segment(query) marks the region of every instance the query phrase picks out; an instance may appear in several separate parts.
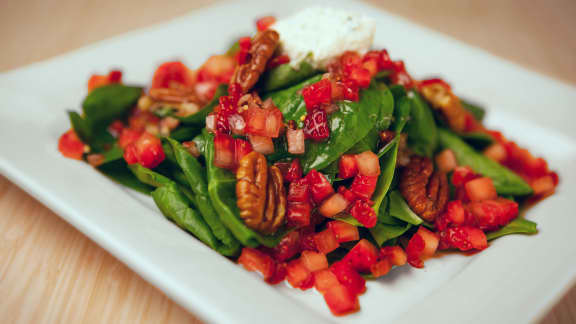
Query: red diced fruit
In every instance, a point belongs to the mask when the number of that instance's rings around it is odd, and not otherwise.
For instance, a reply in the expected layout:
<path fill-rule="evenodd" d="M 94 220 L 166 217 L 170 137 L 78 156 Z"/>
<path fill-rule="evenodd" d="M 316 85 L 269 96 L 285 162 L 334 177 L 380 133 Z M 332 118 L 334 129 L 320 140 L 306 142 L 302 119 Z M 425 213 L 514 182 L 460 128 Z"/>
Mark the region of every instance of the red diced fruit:
<path fill-rule="evenodd" d="M 266 16 L 257 20 L 256 24 L 258 31 L 264 31 L 266 30 L 272 25 L 276 22 L 276 18 L 273 16 Z"/>
<path fill-rule="evenodd" d="M 368 228 L 373 228 L 376 224 L 378 219 L 376 214 L 374 210 L 367 201 L 363 199 L 360 199 L 355 201 L 350 209 L 350 214 L 363 225 Z"/>
<path fill-rule="evenodd" d="M 271 136 L 267 132 L 267 120 L 269 114 L 267 110 L 257 107 L 253 107 L 242 113 L 246 122 L 246 128 L 245 133 L 262 136 Z"/>
<path fill-rule="evenodd" d="M 135 164 L 134 159 L 136 159 L 138 163 L 147 168 L 154 168 L 160 164 L 164 160 L 165 156 L 160 139 L 149 133 L 145 132 L 135 141 L 127 146 L 124 156 L 128 164 Z"/>
<path fill-rule="evenodd" d="M 298 180 L 302 178 L 302 168 L 300 162 L 298 158 L 294 158 L 296 159 L 293 159 L 286 173 L 284 181 L 292 182 Z"/>
<path fill-rule="evenodd" d="M 266 280 L 270 279 L 274 275 L 275 269 L 275 263 L 273 259 L 269 256 L 262 252 L 253 248 L 244 247 L 239 258 L 238 259 L 238 263 L 242 265 L 246 270 L 259 272 L 264 278 Z"/>
<path fill-rule="evenodd" d="M 322 202 L 322 201 L 330 196 L 334 193 L 334 189 L 326 177 L 321 173 L 313 169 L 307 174 L 306 178 L 310 187 L 310 191 L 312 195 L 313 200 L 318 204 Z"/>
<path fill-rule="evenodd" d="M 549 175 L 538 178 L 530 183 L 534 193 L 534 196 L 538 196 L 543 197 L 553 194 L 555 190 L 555 187 L 557 183 L 553 175 Z"/>
<path fill-rule="evenodd" d="M 298 232 L 299 232 L 301 237 L 300 242 L 300 247 L 302 251 L 307 250 L 314 251 L 318 251 L 318 250 L 315 243 L 314 236 L 316 234 L 315 230 L 314 225 L 310 225 L 312 226 L 308 226 L 300 228 Z"/>
<path fill-rule="evenodd" d="M 73 129 L 70 129 L 59 138 L 58 144 L 58 148 L 62 155 L 68 158 L 74 159 L 81 160 L 84 152 L 84 148 L 85 144 L 81 141 Z"/>
<path fill-rule="evenodd" d="M 306 289 L 311 287 L 310 283 L 314 284 L 313 283 L 313 278 L 312 274 L 307 267 L 303 265 L 300 259 L 290 261 L 287 265 L 287 269 L 286 267 L 287 273 L 286 278 L 292 287 L 297 288 Z"/>
<path fill-rule="evenodd" d="M 329 104 L 331 101 L 331 85 L 330 81 L 326 79 L 321 80 L 302 89 L 302 93 L 307 109 L 310 111 L 315 108 L 317 108 L 324 104 Z"/>
<path fill-rule="evenodd" d="M 261 153 L 265 155 L 270 154 L 274 152 L 274 145 L 272 140 L 270 137 L 254 135 L 249 135 L 248 137 L 254 151 Z"/>
<path fill-rule="evenodd" d="M 127 164 L 129 164 L 129 165 L 138 163 L 138 159 L 135 145 L 132 144 L 125 147 L 123 154 L 123 157 Z"/>
<path fill-rule="evenodd" d="M 306 202 L 288 202 L 287 211 L 286 213 L 287 223 L 289 227 L 298 228 L 304 227 L 310 225 L 311 221 L 311 212 L 312 208 L 310 203 Z"/>
<path fill-rule="evenodd" d="M 345 154 L 340 157 L 339 164 L 339 171 L 338 176 L 343 179 L 351 178 L 357 175 L 358 171 L 358 164 L 355 156 L 353 155 Z"/>
<path fill-rule="evenodd" d="M 371 177 L 380 175 L 380 167 L 379 160 L 377 155 L 371 151 L 365 151 L 365 152 L 358 154 L 355 156 L 358 166 L 358 170 L 359 174 Z"/>
<path fill-rule="evenodd" d="M 436 160 L 437 168 L 442 172 L 448 173 L 455 169 L 458 165 L 456 157 L 453 151 L 449 149 L 445 149 L 437 155 L 436 156 Z"/>
<path fill-rule="evenodd" d="M 197 82 L 211 82 L 217 85 L 221 83 L 228 83 L 234 71 L 235 67 L 235 63 L 233 58 L 227 55 L 212 55 L 199 69 L 197 75 Z"/>
<path fill-rule="evenodd" d="M 319 292 L 323 294 L 327 292 L 331 288 L 340 284 L 338 280 L 334 274 L 330 269 L 325 269 L 314 272 L 314 279 L 315 287 Z"/>
<path fill-rule="evenodd" d="M 447 224 L 462 225 L 467 221 L 466 212 L 462 203 L 463 202 L 459 200 L 455 200 L 447 203 L 444 213 L 442 217 L 446 220 Z M 440 228 L 441 230 L 444 228 Z"/>
<path fill-rule="evenodd" d="M 477 178 L 469 181 L 465 183 L 465 188 L 467 195 L 471 201 L 479 201 L 497 198 L 497 193 L 491 178 L 485 177 L 481 178 Z"/>
<path fill-rule="evenodd" d="M 371 79 L 371 75 L 370 71 L 364 68 L 360 67 L 351 70 L 348 76 L 348 78 L 354 82 L 361 88 L 367 88 L 370 84 Z"/>
<path fill-rule="evenodd" d="M 349 190 L 344 186 L 343 185 L 338 188 L 338 193 L 342 195 L 348 202 L 350 204 L 351 204 L 356 200 L 360 198 L 356 195 L 356 194 Z"/>
<path fill-rule="evenodd" d="M 350 264 L 344 260 L 336 262 L 329 268 L 336 276 L 339 282 L 347 288 L 353 295 L 358 295 L 364 292 L 366 288 L 365 279 L 355 270 L 354 270 Z"/>
<path fill-rule="evenodd" d="M 309 271 L 314 272 L 328 268 L 328 262 L 325 254 L 319 252 L 309 251 L 308 250 L 302 252 L 300 259 L 302 263 Z"/>
<path fill-rule="evenodd" d="M 251 144 L 248 141 L 240 139 L 236 138 L 238 139 L 234 139 L 234 143 L 235 149 L 234 148 L 235 154 L 235 164 L 238 165 L 238 164 L 242 158 L 253 151 Z"/>
<path fill-rule="evenodd" d="M 370 272 L 371 268 L 370 267 L 375 264 L 378 260 L 378 251 L 376 247 L 371 243 L 365 239 L 362 239 L 351 249 L 345 257 L 344 260 L 350 263 L 352 267 L 357 271 L 366 273 Z"/>
<path fill-rule="evenodd" d="M 230 135 L 222 134 L 217 134 L 214 138 L 214 165 L 218 167 L 233 170 L 236 168 L 235 159 L 235 143 L 234 139 Z"/>
<path fill-rule="evenodd" d="M 345 210 L 348 206 L 348 201 L 340 194 L 336 193 L 331 196 L 322 203 L 319 209 L 319 213 L 325 217 L 333 217 L 339 214 Z"/>
<path fill-rule="evenodd" d="M 452 177 L 452 181 L 453 185 L 457 187 L 465 185 L 465 183 L 469 181 L 479 177 L 470 167 L 466 166 L 460 166 L 455 168 Z"/>
<path fill-rule="evenodd" d="M 243 118 L 240 114 L 230 114 L 232 115 L 228 115 L 227 119 L 229 127 L 232 133 L 236 135 L 244 135 L 246 126 L 246 124 Z"/>
<path fill-rule="evenodd" d="M 405 251 L 399 246 L 387 246 L 381 248 L 380 253 L 382 258 L 385 259 L 389 260 L 391 265 L 396 266 L 401 266 L 407 263 L 407 255 Z"/>
<path fill-rule="evenodd" d="M 309 186 L 307 178 L 302 178 L 297 180 L 290 183 L 288 192 L 287 197 L 287 202 L 293 202 L 308 203 L 310 200 L 310 193 Z"/>
<path fill-rule="evenodd" d="M 268 62 L 267 67 L 267 68 L 271 69 L 290 62 L 290 57 L 287 55 L 280 55 L 275 57 L 274 57 Z"/>
<path fill-rule="evenodd" d="M 181 62 L 175 61 L 177 62 L 168 62 L 164 63 L 158 67 L 154 74 L 151 88 L 170 88 L 176 86 L 188 86 L 194 83 L 190 79 L 190 72 L 186 66 Z"/>
<path fill-rule="evenodd" d="M 331 252 L 340 246 L 339 245 L 338 241 L 334 234 L 329 228 L 325 230 L 320 232 L 314 235 L 314 240 L 317 250 L 325 254 Z"/>
<path fill-rule="evenodd" d="M 276 260 L 281 261 L 285 261 L 293 257 L 300 252 L 300 232 L 296 231 L 291 231 L 283 237 L 277 246 L 272 249 L 272 254 Z"/>
<path fill-rule="evenodd" d="M 341 221 L 335 220 L 337 221 L 332 221 L 328 223 L 328 228 L 332 230 L 338 241 L 340 243 L 359 240 L 359 232 L 357 227 L 348 223 Z"/>
<path fill-rule="evenodd" d="M 274 138 L 278 137 L 283 126 L 283 114 L 278 108 L 274 107 L 266 110 L 268 114 L 266 120 L 265 136 L 268 136 Z"/>
<path fill-rule="evenodd" d="M 480 229 L 475 227 L 469 226 L 455 226 L 447 229 L 440 234 L 443 244 L 452 247 L 456 248 L 462 251 L 466 251 L 474 249 L 477 250 L 481 250 L 485 249 L 488 245 L 486 236 L 484 232 Z"/>
<path fill-rule="evenodd" d="M 370 273 L 376 278 L 386 275 L 391 269 L 392 267 L 391 263 L 388 259 L 384 259 L 375 263 L 370 266 Z"/>
<path fill-rule="evenodd" d="M 287 129 L 286 134 L 287 145 L 288 147 L 288 152 L 292 154 L 305 154 L 305 134 L 303 129 Z"/>
<path fill-rule="evenodd" d="M 270 284 L 275 285 L 285 280 L 287 274 L 286 265 L 285 263 L 276 263 L 275 268 L 274 274 L 268 279 L 266 279 L 266 282 Z"/>
<path fill-rule="evenodd" d="M 350 292 L 347 288 L 342 285 L 336 285 L 327 290 L 324 294 L 324 298 L 327 304 L 331 311 L 334 315 L 339 316 L 351 313 L 357 311 L 359 307 L 358 297 Z"/>
<path fill-rule="evenodd" d="M 375 190 L 378 179 L 378 176 L 365 176 L 360 174 L 355 176 L 354 180 L 350 188 L 350 191 L 357 195 L 366 199 L 370 199 Z"/>
<path fill-rule="evenodd" d="M 469 204 L 469 208 L 472 214 L 476 219 L 479 228 L 488 231 L 497 229 L 502 226 L 506 225 L 516 217 L 518 213 L 518 204 L 514 201 L 503 198 L 498 198 L 493 200 L 488 200 L 473 202 Z"/>
<path fill-rule="evenodd" d="M 330 130 L 328 126 L 327 114 L 324 110 L 320 109 L 316 109 L 307 114 L 304 121 L 304 126 L 303 130 L 306 137 L 307 138 L 317 142 L 323 141 L 328 138 L 330 134 Z"/>
<path fill-rule="evenodd" d="M 428 258 L 434 255 L 438 247 L 439 241 L 438 236 L 427 229 L 423 226 L 420 226 L 417 232 L 413 235 L 408 244 L 406 250 L 408 262 L 411 265 L 417 268 L 422 268 L 424 265 L 423 261 Z"/>
<path fill-rule="evenodd" d="M 506 160 L 507 155 L 505 147 L 500 143 L 494 143 L 484 150 L 483 154 L 489 158 L 495 161 L 500 163 Z"/>

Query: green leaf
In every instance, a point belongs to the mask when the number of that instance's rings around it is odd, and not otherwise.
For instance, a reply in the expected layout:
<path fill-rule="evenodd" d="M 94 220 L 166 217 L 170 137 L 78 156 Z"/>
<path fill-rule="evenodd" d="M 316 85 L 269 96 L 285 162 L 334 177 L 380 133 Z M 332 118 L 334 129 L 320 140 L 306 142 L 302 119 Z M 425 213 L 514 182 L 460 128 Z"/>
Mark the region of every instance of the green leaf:
<path fill-rule="evenodd" d="M 268 70 L 262 75 L 259 81 L 259 85 L 262 93 L 286 88 L 296 84 L 318 73 L 318 72 L 311 64 L 304 60 L 297 69 L 287 64 L 283 64 Z"/>
<path fill-rule="evenodd" d="M 72 127 L 80 139 L 85 143 L 89 143 L 92 133 L 90 125 L 75 111 L 68 111 L 68 114 Z"/>
<path fill-rule="evenodd" d="M 520 217 L 518 217 L 507 225 L 500 229 L 499 230 L 487 233 L 487 238 L 489 241 L 506 235 L 515 234 L 534 234 L 538 233 L 537 224 L 533 222 Z"/>
<path fill-rule="evenodd" d="M 486 113 L 485 109 L 477 105 L 467 101 L 461 99 L 461 102 L 462 106 L 472 114 L 476 120 L 481 121 L 484 119 Z"/>
<path fill-rule="evenodd" d="M 463 140 L 472 146 L 477 149 L 482 150 L 487 147 L 493 143 L 494 143 L 494 138 L 490 135 L 486 133 L 482 132 L 467 132 L 469 133 L 464 133 L 459 135 Z"/>
<path fill-rule="evenodd" d="M 415 213 L 412 211 L 402 196 L 397 190 L 390 192 L 389 197 L 390 200 L 389 205 L 389 211 L 390 215 L 401 220 L 413 225 L 417 225 L 421 224 L 423 220 Z"/>
<path fill-rule="evenodd" d="M 113 121 L 122 117 L 136 104 L 142 93 L 142 87 L 134 87 L 117 84 L 112 84 L 96 88 L 91 91 L 85 99 L 82 105 L 83 111 L 84 119 L 90 126 L 92 135 L 94 135 L 108 126 Z"/>
<path fill-rule="evenodd" d="M 390 240 L 398 237 L 402 235 L 408 231 L 413 225 L 406 223 L 402 225 L 393 225 L 383 224 L 379 223 L 374 227 L 370 229 L 370 233 L 379 246 L 381 246 L 386 242 Z"/>
<path fill-rule="evenodd" d="M 205 155 L 206 139 L 206 137 L 204 133 L 203 132 L 201 133 L 193 139 L 194 143 L 195 143 L 197 148 L 200 153 L 200 154 Z"/>
<path fill-rule="evenodd" d="M 169 185 L 174 183 L 172 180 L 158 173 L 139 164 L 131 164 L 133 165 L 128 165 L 128 167 L 139 181 L 148 185 L 156 187 L 160 187 L 165 185 Z"/>
<path fill-rule="evenodd" d="M 391 150 L 389 151 L 379 160 L 380 164 L 381 173 L 379 176 L 375 191 L 372 197 L 374 203 L 373 207 L 377 214 L 379 213 L 379 210 L 389 190 L 395 173 L 397 157 L 398 149 L 398 142 L 394 142 Z"/>
<path fill-rule="evenodd" d="M 512 171 L 476 151 L 455 134 L 445 129 L 439 128 L 440 143 L 443 148 L 451 149 L 455 154 L 459 165 L 467 166 L 471 167 L 474 171 L 492 179 L 498 193 L 501 195 L 524 196 L 532 193 L 532 188 L 519 176 Z"/>
<path fill-rule="evenodd" d="M 432 111 L 428 105 L 418 93 L 414 91 L 410 91 L 408 95 L 411 105 L 411 117 L 406 127 L 408 145 L 413 151 L 419 155 L 431 157 L 438 145 L 438 133 L 437 128 Z"/>
<path fill-rule="evenodd" d="M 343 222 L 353 225 L 357 227 L 364 227 L 364 225 L 362 224 L 352 216 L 351 215 L 347 215 L 343 217 L 337 217 L 336 219 Z"/>
<path fill-rule="evenodd" d="M 373 81 L 370 87 L 360 92 L 360 98 L 359 102 L 343 101 L 337 103 L 339 109 L 329 116 L 330 130 L 330 136 L 328 140 L 323 142 L 318 142 L 308 141 L 306 145 L 306 153 L 300 158 L 305 174 L 312 169 L 321 170 L 337 159 L 351 148 L 359 141 L 363 139 L 383 116 L 392 112 L 394 105 L 392 94 L 387 88 L 383 87 Z"/>
<path fill-rule="evenodd" d="M 219 98 L 222 96 L 227 95 L 227 85 L 221 84 L 217 89 L 211 101 L 206 104 L 201 110 L 191 115 L 184 117 L 176 116 L 172 116 L 178 119 L 184 124 L 197 126 L 201 128 L 205 126 L 206 116 L 213 111 L 215 107 L 219 104 Z"/>
<path fill-rule="evenodd" d="M 176 140 L 181 142 L 184 141 L 188 141 L 192 139 L 196 136 L 201 132 L 202 128 L 194 126 L 190 127 L 182 126 L 184 127 L 179 127 L 170 133 L 170 138 L 172 138 Z"/>
<path fill-rule="evenodd" d="M 230 231 L 225 227 L 213 206 L 208 194 L 208 188 L 205 176 L 205 171 L 201 164 L 179 143 L 171 138 L 166 138 L 167 141 L 171 147 L 177 162 L 184 174 L 191 189 L 195 196 L 195 203 L 202 216 L 211 229 L 215 237 L 223 243 L 217 246 L 219 252 L 225 255 L 233 256 L 237 254 L 239 250 L 239 244 Z"/>
<path fill-rule="evenodd" d="M 109 163 L 101 164 L 97 169 L 103 174 L 107 177 L 116 182 L 127 187 L 142 193 L 146 194 L 150 194 L 154 188 L 148 185 L 143 183 L 136 178 L 130 170 L 124 160 L 116 160 Z"/>

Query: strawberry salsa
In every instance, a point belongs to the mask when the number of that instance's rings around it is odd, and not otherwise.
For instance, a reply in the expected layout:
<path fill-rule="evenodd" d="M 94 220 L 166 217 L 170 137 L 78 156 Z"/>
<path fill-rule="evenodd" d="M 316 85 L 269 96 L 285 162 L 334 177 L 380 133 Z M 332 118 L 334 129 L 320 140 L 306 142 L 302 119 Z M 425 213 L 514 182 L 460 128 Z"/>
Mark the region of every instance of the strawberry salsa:
<path fill-rule="evenodd" d="M 439 251 L 483 251 L 492 240 L 507 234 L 536 234 L 536 224 L 520 215 L 519 210 L 554 193 L 559 178 L 542 160 L 503 135 L 482 125 L 485 110 L 455 95 L 450 85 L 442 79 L 417 80 L 408 73 L 403 61 L 392 59 L 386 50 L 343 51 L 321 66 L 305 60 L 295 66 L 283 47 L 283 35 L 275 30 L 276 18 L 264 17 L 256 21 L 256 36 L 240 38 L 227 53 L 212 56 L 197 69 L 191 69 L 181 62 L 166 62 L 158 67 L 148 88 L 123 84 L 121 70 L 90 77 L 81 113 L 69 111 L 72 128 L 59 137 L 58 150 L 67 158 L 86 161 L 109 178 L 142 193 L 150 194 L 164 216 L 216 251 L 243 266 L 246 270 L 258 272 L 269 285 L 284 282 L 302 290 L 314 289 L 322 294 L 331 313 L 341 315 L 359 311 L 359 297 L 366 291 L 366 280 L 375 280 L 399 266 L 421 267 Z"/>

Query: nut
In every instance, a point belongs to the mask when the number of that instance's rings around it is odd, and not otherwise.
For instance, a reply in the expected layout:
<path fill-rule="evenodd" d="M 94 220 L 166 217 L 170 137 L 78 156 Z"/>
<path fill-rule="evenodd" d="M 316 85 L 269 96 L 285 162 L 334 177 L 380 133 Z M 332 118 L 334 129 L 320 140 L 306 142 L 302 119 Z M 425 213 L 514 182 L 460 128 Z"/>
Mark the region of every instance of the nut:
<path fill-rule="evenodd" d="M 265 70 L 268 61 L 273 55 L 279 42 L 279 34 L 273 30 L 269 29 L 256 35 L 255 39 L 252 42 L 251 49 L 250 47 L 248 62 L 237 67 L 232 78 L 232 83 L 238 83 L 242 89 L 243 92 L 248 92 L 257 82 L 260 76 Z"/>
<path fill-rule="evenodd" d="M 239 165 L 236 176 L 237 180 L 236 188 L 237 200 L 237 205 L 240 210 L 240 216 L 248 227 L 264 234 L 270 234 L 275 232 L 284 222 L 286 210 L 286 194 L 283 185 L 283 179 L 279 168 L 273 166 L 268 168 L 266 159 L 263 154 L 256 152 L 251 152 L 245 156 L 239 161 Z"/>
<path fill-rule="evenodd" d="M 446 174 L 438 171 L 434 171 L 432 162 L 428 157 L 412 156 L 410 162 L 401 172 L 399 187 L 402 195 L 412 210 L 422 218 L 429 222 L 433 222 L 436 218 L 444 209 L 449 197 L 449 189 Z"/>
<path fill-rule="evenodd" d="M 168 103 L 184 103 L 188 102 L 197 103 L 200 101 L 192 89 L 182 88 L 154 88 L 149 90 L 149 97 L 154 101 Z"/>
<path fill-rule="evenodd" d="M 463 132 L 466 128 L 466 117 L 468 113 L 463 107 L 458 97 L 452 93 L 452 91 L 441 84 L 432 84 L 420 87 L 422 94 L 429 103 L 436 109 L 441 111 L 451 129 L 457 132 Z"/>

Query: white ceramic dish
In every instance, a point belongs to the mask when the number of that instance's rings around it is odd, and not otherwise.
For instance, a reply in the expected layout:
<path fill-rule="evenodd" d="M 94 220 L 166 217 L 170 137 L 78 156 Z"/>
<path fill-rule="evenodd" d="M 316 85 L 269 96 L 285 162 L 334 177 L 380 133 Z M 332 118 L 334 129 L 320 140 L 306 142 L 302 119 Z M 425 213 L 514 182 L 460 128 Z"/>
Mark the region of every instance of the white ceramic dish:
<path fill-rule="evenodd" d="M 490 109 L 488 123 L 537 153 L 545 156 L 561 177 L 558 193 L 529 211 L 528 217 L 538 222 L 541 233 L 534 237 L 514 236 L 497 240 L 491 248 L 473 257 L 451 256 L 429 261 L 424 270 L 397 269 L 381 280 L 369 283 L 367 293 L 361 297 L 362 312 L 341 318 L 332 317 L 318 293 L 265 285 L 255 274 L 247 272 L 209 249 L 162 217 L 149 198 L 118 186 L 96 172 L 88 165 L 61 157 L 56 150 L 58 136 L 69 127 L 65 109 L 77 109 L 85 93 L 85 83 L 92 72 L 104 72 L 113 67 L 122 67 L 127 82 L 147 84 L 158 62 L 179 58 L 195 68 L 210 54 L 221 52 L 233 38 L 253 32 L 253 17 L 269 14 L 283 16 L 313 3 L 301 0 L 287 2 L 251 1 L 221 3 L 169 22 L 116 37 L 50 60 L 0 75 L 0 95 L 3 105 L 0 111 L 0 171 L 182 305 L 210 322 L 235 323 L 316 323 L 320 322 L 381 323 L 386 321 L 459 323 L 524 322 L 537 319 L 560 297 L 576 276 L 576 219 L 571 201 L 576 195 L 576 133 L 574 129 L 576 93 L 575 88 L 536 74 L 456 41 L 361 3 L 333 1 L 329 5 L 367 12 L 379 22 L 374 46 L 388 48 L 393 58 L 404 58 L 410 72 L 419 77 L 439 74 L 452 83 L 457 93 L 485 105 Z"/>

